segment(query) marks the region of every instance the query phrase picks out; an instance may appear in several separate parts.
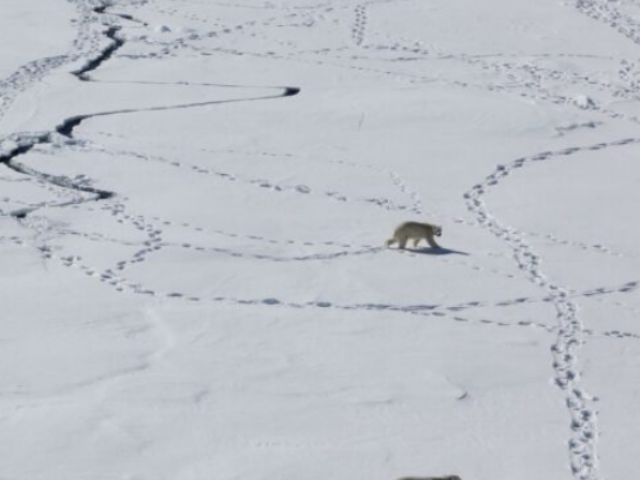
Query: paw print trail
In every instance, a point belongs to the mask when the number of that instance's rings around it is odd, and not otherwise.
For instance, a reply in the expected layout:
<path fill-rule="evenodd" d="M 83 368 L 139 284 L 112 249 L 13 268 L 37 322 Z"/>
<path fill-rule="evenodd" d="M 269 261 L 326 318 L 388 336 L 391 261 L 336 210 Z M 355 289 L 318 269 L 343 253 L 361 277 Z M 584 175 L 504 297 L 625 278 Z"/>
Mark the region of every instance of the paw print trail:
<path fill-rule="evenodd" d="M 569 155 L 619 146 L 640 143 L 640 139 L 628 138 L 617 141 L 545 152 L 528 157 L 519 158 L 508 164 L 499 165 L 482 183 L 476 185 L 464 195 L 467 208 L 475 217 L 479 225 L 485 228 L 508 245 L 519 268 L 529 280 L 545 291 L 556 311 L 557 326 L 557 337 L 551 349 L 555 385 L 563 391 L 567 408 L 569 412 L 571 436 L 568 442 L 570 463 L 570 467 L 575 478 L 579 480 L 598 480 L 602 478 L 598 471 L 597 443 L 598 435 L 597 415 L 593 405 L 596 400 L 583 390 L 580 383 L 580 373 L 578 367 L 578 356 L 585 332 L 584 326 L 578 317 L 578 305 L 572 300 L 570 291 L 545 275 L 541 268 L 541 258 L 524 239 L 524 233 L 505 224 L 492 215 L 483 198 L 487 192 L 516 170 L 532 163 Z"/>
<path fill-rule="evenodd" d="M 219 169 L 207 166 L 201 166 L 156 155 L 147 154 L 130 150 L 114 149 L 101 145 L 87 142 L 80 146 L 69 146 L 68 148 L 78 151 L 97 151 L 114 156 L 127 156 L 140 161 L 161 163 L 174 168 L 193 172 L 197 174 L 208 176 L 215 179 L 269 191 L 273 193 L 317 196 L 329 200 L 342 203 L 360 203 L 390 211 L 397 211 L 410 212 L 420 215 L 422 214 L 422 205 L 418 195 L 409 188 L 398 174 L 392 170 L 376 168 L 369 165 L 359 165 L 343 161 L 335 161 L 325 162 L 376 173 L 388 178 L 397 192 L 408 200 L 402 202 L 383 197 L 354 197 L 338 191 L 312 188 L 307 185 L 288 185 L 262 178 L 243 176 Z"/>
<path fill-rule="evenodd" d="M 611 6 L 614 2 L 601 1 L 597 0 L 577 0 L 574 6 L 579 12 L 609 27 L 636 44 L 640 46 L 640 31 L 636 22 L 633 18 L 620 12 Z"/>

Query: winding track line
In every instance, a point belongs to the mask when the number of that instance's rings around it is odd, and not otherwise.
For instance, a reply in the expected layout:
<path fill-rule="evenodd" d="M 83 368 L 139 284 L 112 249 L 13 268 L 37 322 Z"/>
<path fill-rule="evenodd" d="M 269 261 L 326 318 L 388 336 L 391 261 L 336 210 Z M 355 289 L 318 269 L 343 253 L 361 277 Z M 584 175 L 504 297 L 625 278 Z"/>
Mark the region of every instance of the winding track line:
<path fill-rule="evenodd" d="M 64 266 L 77 269 L 87 276 L 92 277 L 120 292 L 182 301 L 199 304 L 223 304 L 236 307 L 253 306 L 299 310 L 319 309 L 340 312 L 389 312 L 420 317 L 426 320 L 455 322 L 461 324 L 501 328 L 520 328 L 533 329 L 550 333 L 559 333 L 560 327 L 524 320 L 513 323 L 509 323 L 483 318 L 472 318 L 461 316 L 464 311 L 480 309 L 487 306 L 481 302 L 469 302 L 457 305 L 437 304 L 401 304 L 367 303 L 342 304 L 324 300 L 311 300 L 298 302 L 272 297 L 237 297 L 215 294 L 206 295 L 176 290 L 167 291 L 153 288 L 131 280 L 124 275 L 120 268 L 99 269 L 83 262 L 82 257 L 75 255 L 63 255 L 46 246 L 40 246 L 40 253 L 44 259 L 54 259 Z M 145 247 L 134 255 L 134 264 L 150 252 L 168 245 L 146 227 L 153 227 L 146 223 L 144 219 L 135 217 L 140 231 L 150 233 L 148 241 L 141 242 Z M 619 340 L 639 340 L 640 335 L 630 332 L 617 330 L 609 331 L 596 331 L 586 328 L 583 335 Z M 609 288 L 604 291 L 588 291 L 572 294 L 571 298 L 617 292 L 622 293 L 636 288 L 639 282 L 629 282 L 621 286 Z M 32 228 L 46 227 L 47 221 L 43 218 L 32 219 L 27 218 L 25 222 L 36 222 Z M 534 300 L 524 298 L 493 305 L 494 306 L 505 306 L 522 303 L 521 300 Z M 545 297 L 536 301 L 551 302 L 553 298 Z"/>
<path fill-rule="evenodd" d="M 578 356 L 585 332 L 585 328 L 578 316 L 578 306 L 571 298 L 571 294 L 569 290 L 545 275 L 540 266 L 541 258 L 524 239 L 524 233 L 503 223 L 495 217 L 485 203 L 484 198 L 487 192 L 516 170 L 532 163 L 583 152 L 598 150 L 632 144 L 640 144 L 640 139 L 629 138 L 616 141 L 545 152 L 531 156 L 517 159 L 508 164 L 499 165 L 482 183 L 476 185 L 468 192 L 464 196 L 468 210 L 475 215 L 477 222 L 505 243 L 512 250 L 513 256 L 520 270 L 525 273 L 528 279 L 545 291 L 555 308 L 558 327 L 556 340 L 551 349 L 553 361 L 552 366 L 555 373 L 554 383 L 564 392 L 566 405 L 571 418 L 570 424 L 571 434 L 568 442 L 571 471 L 578 480 L 599 480 L 597 449 L 598 429 L 596 412 L 593 406 L 594 399 L 581 388 L 578 366 Z"/>

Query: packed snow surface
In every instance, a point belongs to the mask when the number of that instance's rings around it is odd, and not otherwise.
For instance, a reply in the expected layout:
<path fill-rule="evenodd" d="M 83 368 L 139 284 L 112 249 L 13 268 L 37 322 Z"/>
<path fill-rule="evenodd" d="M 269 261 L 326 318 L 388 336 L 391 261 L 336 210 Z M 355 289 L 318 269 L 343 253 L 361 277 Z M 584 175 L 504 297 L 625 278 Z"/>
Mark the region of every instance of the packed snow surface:
<path fill-rule="evenodd" d="M 391 480 L 403 476 L 459 475 L 463 480 L 629 480 L 640 478 L 640 225 L 640 4 L 629 0 L 369 0 L 1 0 L 0 11 L 0 474 L 1 480 Z M 442 225 L 439 250 L 423 244 L 401 251 L 383 246 L 397 225 L 409 219 Z"/>

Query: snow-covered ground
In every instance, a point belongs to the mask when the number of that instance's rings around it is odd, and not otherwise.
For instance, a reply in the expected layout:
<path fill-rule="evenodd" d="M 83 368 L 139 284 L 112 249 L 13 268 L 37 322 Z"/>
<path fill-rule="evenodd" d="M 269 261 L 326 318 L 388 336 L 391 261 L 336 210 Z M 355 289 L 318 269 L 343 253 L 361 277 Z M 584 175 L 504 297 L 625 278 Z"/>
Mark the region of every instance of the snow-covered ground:
<path fill-rule="evenodd" d="M 494 0 L 488 3 L 469 0 L 234 0 L 2 0 L 0 11 L 0 474 L 1 480 L 390 480 L 402 476 L 458 475 L 464 480 L 619 480 L 637 478 L 640 428 L 640 164 L 640 5 L 630 0 Z M 419 248 L 401 252 L 383 247 L 396 225 L 407 219 L 443 225 L 442 249 Z"/>

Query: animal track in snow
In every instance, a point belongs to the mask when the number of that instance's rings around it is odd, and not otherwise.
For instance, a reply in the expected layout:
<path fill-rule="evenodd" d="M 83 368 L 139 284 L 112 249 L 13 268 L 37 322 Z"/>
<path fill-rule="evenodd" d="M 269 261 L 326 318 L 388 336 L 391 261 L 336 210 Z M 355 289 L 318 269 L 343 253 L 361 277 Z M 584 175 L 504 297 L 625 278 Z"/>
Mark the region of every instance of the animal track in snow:
<path fill-rule="evenodd" d="M 589 0 L 576 0 L 574 4 L 576 9 L 587 16 L 608 26 L 636 44 L 640 46 L 640 29 L 638 23 L 633 18 L 622 13 L 614 7 L 614 2 L 609 1 Z"/>
<path fill-rule="evenodd" d="M 362 4 L 356 6 L 354 10 L 354 23 L 352 31 L 353 40 L 356 45 L 360 46 L 363 44 L 367 21 L 367 4 Z"/>
<path fill-rule="evenodd" d="M 492 320 L 488 318 L 471 319 L 461 316 L 461 312 L 486 307 L 494 307 L 518 305 L 529 302 L 549 302 L 555 300 L 551 297 L 537 298 L 522 297 L 489 304 L 479 301 L 472 301 L 455 305 L 422 304 L 412 305 L 400 305 L 377 303 L 351 304 L 338 304 L 328 301 L 321 301 L 298 303 L 272 297 L 245 299 L 211 295 L 204 296 L 182 291 L 161 291 L 130 280 L 122 275 L 126 266 L 144 261 L 151 254 L 164 248 L 205 249 L 189 243 L 181 244 L 168 244 L 162 240 L 162 230 L 156 226 L 173 226 L 158 217 L 148 220 L 138 215 L 127 213 L 124 205 L 113 201 L 101 203 L 99 208 L 107 212 L 111 211 L 116 218 L 121 219 L 142 233 L 147 240 L 132 242 L 124 242 L 101 235 L 94 235 L 92 240 L 115 242 L 137 249 L 128 260 L 122 260 L 113 267 L 102 270 L 89 265 L 78 255 L 57 253 L 51 249 L 43 249 L 43 258 L 59 261 L 64 266 L 75 268 L 120 292 L 161 297 L 190 302 L 221 302 L 233 305 L 251 305 L 278 306 L 284 308 L 311 308 L 334 309 L 345 311 L 391 312 L 437 318 L 471 325 L 539 329 L 549 332 L 555 332 L 560 328 L 527 320 L 509 323 Z M 620 286 L 594 289 L 581 292 L 571 292 L 570 297 L 605 295 L 612 293 L 627 293 L 636 290 L 640 282 L 628 282 Z M 640 338 L 637 334 L 622 331 L 598 332 L 585 329 L 585 334 L 606 337 L 614 339 L 633 339 Z M 57 233 L 91 237 L 90 234 L 64 230 Z M 244 238 L 264 240 L 260 237 L 247 234 Z M 35 217 L 23 221 L 28 222 L 44 221 Z M 247 256 L 243 252 L 240 256 Z"/>
<path fill-rule="evenodd" d="M 639 255 L 620 251 L 614 248 L 601 243 L 597 243 L 593 244 L 579 241 L 562 239 L 555 235 L 523 231 L 523 234 L 529 237 L 543 239 L 557 245 L 574 247 L 583 251 L 597 253 L 619 258 L 639 258 Z"/>
<path fill-rule="evenodd" d="M 63 264 L 70 267 L 76 267 L 114 287 L 119 291 L 128 291 L 138 294 L 160 296 L 192 302 L 228 302 L 239 305 L 255 305 L 278 306 L 292 308 L 329 308 L 345 310 L 393 311 L 408 314 L 450 318 L 454 321 L 479 325 L 512 326 L 540 328 L 552 333 L 558 328 L 527 321 L 520 321 L 513 325 L 488 319 L 470 320 L 460 316 L 458 312 L 485 306 L 482 302 L 469 302 L 465 304 L 448 306 L 428 305 L 396 305 L 374 304 L 336 305 L 326 301 L 312 302 L 304 304 L 287 302 L 283 300 L 273 298 L 259 299 L 237 299 L 222 297 L 207 298 L 179 291 L 162 292 L 153 290 L 123 278 L 121 273 L 128 265 L 145 261 L 147 256 L 165 247 L 192 249 L 199 251 L 245 256 L 242 252 L 237 252 L 227 249 L 200 247 L 191 243 L 167 243 L 162 240 L 162 227 L 173 226 L 174 222 L 155 216 L 148 219 L 138 215 L 126 213 L 126 205 L 116 202 L 106 202 L 99 207 L 102 209 L 111 210 L 119 222 L 128 223 L 149 237 L 129 260 L 122 260 L 112 268 L 100 273 L 90 267 L 80 265 L 79 258 L 72 255 L 60 258 Z M 276 240 L 250 234 L 243 235 L 219 230 L 209 230 L 180 221 L 179 226 L 199 232 L 205 232 L 235 238 L 240 237 L 254 241 L 271 243 L 292 244 L 290 240 Z M 555 299 L 551 296 L 539 300 L 526 298 L 516 299 L 511 302 L 499 302 L 496 306 L 516 305 L 529 301 L 551 301 Z M 613 338 L 635 338 L 628 332 L 606 332 L 601 335 Z M 287 261 L 291 259 L 250 254 L 250 257 L 266 260 Z M 332 253 L 324 257 L 320 254 L 317 258 L 329 258 L 358 253 L 349 251 Z M 536 161 L 553 156 L 553 152 L 545 152 L 531 157 L 531 161 Z M 603 295 L 609 292 L 604 289 L 597 289 L 592 292 L 586 292 L 585 295 Z M 558 155 L 564 155 L 578 152 L 579 148 L 559 150 Z M 313 259 L 315 255 L 310 255 L 292 260 L 302 260 Z M 313 242 L 293 242 L 306 246 L 314 246 Z M 334 246 L 336 242 L 321 242 L 325 246 Z M 524 162 L 519 159 L 515 163 L 516 167 L 522 166 Z M 624 289 L 636 287 L 631 281 Z M 353 245 L 343 244 L 340 247 L 353 248 Z M 505 168 L 499 167 L 497 171 L 502 172 Z M 622 144 L 630 143 L 626 141 L 616 142 Z M 419 196 L 413 197 L 419 201 Z M 622 289 L 608 289 L 617 291 Z"/>
<path fill-rule="evenodd" d="M 558 157 L 619 146 L 640 143 L 640 139 L 626 138 L 620 140 L 545 152 L 517 159 L 508 164 L 499 165 L 483 182 L 476 185 L 464 195 L 468 210 L 474 214 L 479 224 L 483 226 L 509 246 L 519 267 L 531 282 L 547 292 L 557 312 L 558 327 L 556 341 L 552 347 L 553 366 L 555 373 L 554 383 L 564 392 L 571 419 L 571 429 L 572 433 L 569 443 L 569 450 L 572 472 L 581 480 L 593 480 L 598 478 L 596 445 L 597 439 L 597 427 L 596 414 L 589 396 L 580 388 L 580 375 L 577 367 L 579 349 L 586 331 L 579 318 L 577 305 L 572 301 L 570 292 L 546 276 L 540 268 L 540 258 L 525 241 L 523 233 L 502 223 L 491 212 L 483 199 L 487 192 L 516 170 L 533 163 Z M 638 283 L 632 282 L 627 287 L 636 288 Z"/>
<path fill-rule="evenodd" d="M 223 181 L 246 185 L 276 193 L 283 193 L 320 196 L 335 201 L 343 203 L 363 203 L 379 207 L 385 210 L 411 212 L 419 215 L 422 214 L 422 205 L 418 196 L 406 185 L 398 174 L 390 170 L 382 169 L 376 169 L 367 165 L 362 166 L 342 161 L 325 162 L 373 171 L 389 177 L 393 186 L 403 195 L 410 198 L 410 203 L 399 203 L 383 197 L 351 197 L 340 192 L 329 190 L 315 189 L 303 184 L 288 185 L 261 178 L 252 178 L 207 166 L 201 166 L 156 155 L 145 154 L 129 150 L 117 150 L 98 145 L 85 145 L 82 147 L 100 151 L 110 155 L 126 156 L 147 162 L 158 162 L 174 168 L 191 171 L 198 174 L 210 176 Z"/>

